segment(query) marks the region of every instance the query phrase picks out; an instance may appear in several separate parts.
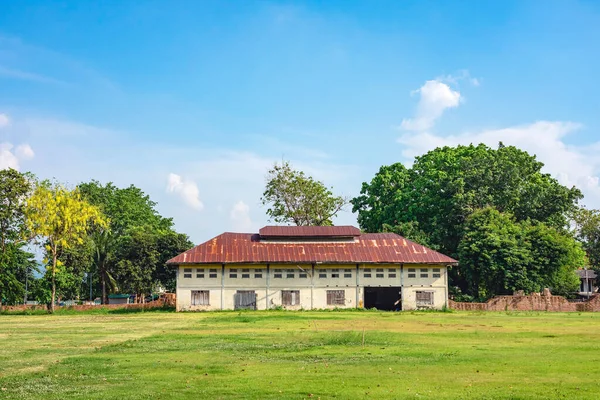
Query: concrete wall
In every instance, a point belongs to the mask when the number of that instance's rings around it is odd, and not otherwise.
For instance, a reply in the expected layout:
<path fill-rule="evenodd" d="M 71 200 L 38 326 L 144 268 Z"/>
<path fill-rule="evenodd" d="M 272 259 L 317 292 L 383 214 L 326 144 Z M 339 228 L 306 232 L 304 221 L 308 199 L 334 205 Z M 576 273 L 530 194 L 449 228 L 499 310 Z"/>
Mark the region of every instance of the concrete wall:
<path fill-rule="evenodd" d="M 238 290 L 252 290 L 256 292 L 257 298 L 256 309 L 266 309 L 280 306 L 285 308 L 296 309 L 354 308 L 363 306 L 364 296 L 364 287 L 401 287 L 403 295 L 403 309 L 407 310 L 421 308 L 442 308 L 447 302 L 447 275 L 445 266 L 431 265 L 404 265 L 388 264 L 384 265 L 340 264 L 258 264 L 252 265 L 241 264 L 179 266 L 177 277 L 177 310 L 210 310 L 233 309 L 235 295 Z M 282 290 L 299 290 L 300 305 L 282 306 Z M 344 290 L 344 305 L 327 305 L 327 290 Z M 209 290 L 209 305 L 192 305 L 192 294 L 194 290 Z M 430 305 L 417 304 L 416 295 L 417 291 L 433 292 L 434 303 Z"/>

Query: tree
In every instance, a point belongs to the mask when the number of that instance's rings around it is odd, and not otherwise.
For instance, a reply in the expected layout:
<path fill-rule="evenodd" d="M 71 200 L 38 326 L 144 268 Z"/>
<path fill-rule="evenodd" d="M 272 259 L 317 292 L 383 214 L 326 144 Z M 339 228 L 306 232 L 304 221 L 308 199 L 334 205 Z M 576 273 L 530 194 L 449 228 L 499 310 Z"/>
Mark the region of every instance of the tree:
<path fill-rule="evenodd" d="M 489 207 L 475 212 L 467 219 L 464 229 L 464 235 L 459 246 L 460 272 L 467 283 L 467 292 L 482 301 L 496 295 L 510 294 L 516 290 L 523 290 L 528 293 L 538 292 L 547 287 L 557 294 L 569 295 L 576 290 L 579 280 L 574 270 L 583 265 L 585 257 L 580 245 L 573 237 L 543 223 L 527 221 L 517 222 L 511 214 L 504 214 L 493 208 Z"/>
<path fill-rule="evenodd" d="M 85 238 L 93 225 L 105 227 L 109 224 L 98 207 L 94 206 L 83 200 L 78 189 L 70 190 L 58 184 L 52 184 L 44 182 L 35 188 L 34 192 L 27 200 L 24 213 L 27 217 L 27 226 L 30 232 L 35 235 L 39 242 L 45 245 L 45 249 L 52 259 L 47 260 L 47 268 L 50 272 L 52 290 L 50 311 L 54 312 L 56 293 L 56 275 L 62 264 L 58 258 L 62 251 L 84 243 Z"/>
<path fill-rule="evenodd" d="M 102 303 L 106 304 L 109 292 L 129 291 L 140 294 L 147 292 L 157 283 L 174 291 L 173 283 L 176 270 L 163 265 L 167 260 L 193 246 L 187 235 L 174 232 L 172 219 L 162 217 L 156 210 L 156 204 L 140 189 L 132 185 L 121 189 L 110 183 L 102 184 L 96 180 L 78 186 L 84 198 L 92 204 L 98 206 L 110 220 L 108 228 L 95 226 L 89 236 L 89 262 L 81 257 L 78 262 L 85 263 L 85 269 L 99 277 L 102 295 Z M 89 269 L 90 264 L 93 269 Z"/>
<path fill-rule="evenodd" d="M 332 225 L 332 218 L 348 204 L 348 200 L 341 196 L 334 196 L 330 189 L 326 187 L 323 183 L 305 175 L 303 171 L 297 171 L 292 168 L 289 162 L 285 161 L 280 164 L 275 163 L 267 175 L 267 182 L 265 190 L 261 198 L 262 204 L 268 206 L 267 215 L 276 222 L 307 226 L 308 225 Z"/>
<path fill-rule="evenodd" d="M 572 220 L 574 223 L 576 237 L 580 240 L 589 259 L 591 265 L 596 268 L 600 268 L 600 210 L 581 208 L 575 211 L 572 216 Z"/>
<path fill-rule="evenodd" d="M 504 238 L 490 234 L 497 229 L 513 229 L 517 231 L 526 229 L 524 222 L 529 220 L 532 226 L 539 222 L 559 235 L 566 235 L 569 215 L 575 209 L 582 194 L 576 187 L 568 188 L 559 184 L 557 180 L 542 172 L 543 164 L 524 151 L 501 143 L 496 150 L 482 144 L 476 145 L 438 148 L 416 158 L 412 167 L 408 168 L 399 163 L 382 167 L 370 183 L 363 183 L 360 195 L 351 200 L 354 212 L 358 212 L 359 227 L 368 232 L 395 232 L 442 252 L 459 260 L 459 267 L 450 271 L 451 284 L 476 296 L 487 296 L 489 292 L 508 291 L 515 286 L 527 291 L 530 287 L 529 275 L 518 276 L 521 268 L 534 268 L 534 263 L 518 258 L 524 255 L 522 247 L 515 242 L 520 236 L 514 231 Z M 488 267 L 499 273 L 507 273 L 506 279 L 496 282 L 500 286 L 492 287 L 493 282 L 477 281 L 488 278 L 464 270 L 464 265 L 479 265 L 483 262 L 491 263 Z M 490 258 L 461 246 L 467 232 L 466 228 L 474 229 L 473 223 L 480 227 L 471 233 L 474 246 L 484 244 L 490 249 L 499 246 L 488 254 Z M 474 217 L 475 213 L 490 208 L 500 213 L 497 217 L 483 220 L 481 215 Z M 505 218 L 513 221 L 512 225 L 504 227 L 496 224 L 496 220 Z M 493 269 L 509 261 L 503 271 Z M 467 261 L 467 253 L 475 258 Z M 567 274 L 567 280 L 571 280 L 573 274 Z M 540 280 L 535 280 L 535 285 L 541 285 Z M 485 289 L 479 288 L 480 282 Z"/>
<path fill-rule="evenodd" d="M 28 268 L 32 262 L 30 253 L 25 252 L 22 247 L 28 236 L 24 210 L 25 202 L 32 189 L 33 175 L 21 173 L 13 169 L 2 169 L 0 173 L 0 305 L 3 301 L 14 303 L 18 299 L 22 299 L 24 278 Z"/>

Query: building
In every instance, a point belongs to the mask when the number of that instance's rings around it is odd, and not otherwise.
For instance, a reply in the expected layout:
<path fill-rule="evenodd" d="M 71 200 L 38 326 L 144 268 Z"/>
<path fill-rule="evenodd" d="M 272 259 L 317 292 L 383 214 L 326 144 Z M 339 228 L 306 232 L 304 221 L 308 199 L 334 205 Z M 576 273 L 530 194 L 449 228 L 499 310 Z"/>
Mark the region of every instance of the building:
<path fill-rule="evenodd" d="M 265 226 L 257 234 L 235 233 L 224 233 L 169 260 L 167 264 L 177 268 L 177 310 L 266 309 L 277 307 L 289 309 L 310 309 L 372 307 L 389 310 L 394 309 L 442 308 L 447 305 L 448 293 L 447 268 L 457 264 L 456 260 L 392 233 L 361 234 L 360 229 L 350 226 L 321 227 Z"/>
<path fill-rule="evenodd" d="M 129 304 L 130 302 L 130 295 L 128 294 L 111 294 L 109 295 L 108 296 L 108 304 Z"/>
<path fill-rule="evenodd" d="M 596 272 L 593 270 L 585 268 L 576 270 L 580 280 L 580 285 L 578 294 L 581 296 L 588 297 L 598 291 L 598 287 L 595 285 L 597 276 Z"/>

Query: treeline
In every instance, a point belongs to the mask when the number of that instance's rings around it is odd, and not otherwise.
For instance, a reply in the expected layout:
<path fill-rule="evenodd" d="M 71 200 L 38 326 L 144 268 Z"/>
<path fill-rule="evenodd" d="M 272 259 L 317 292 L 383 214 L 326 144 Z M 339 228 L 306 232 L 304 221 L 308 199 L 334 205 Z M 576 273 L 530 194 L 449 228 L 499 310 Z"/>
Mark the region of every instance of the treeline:
<path fill-rule="evenodd" d="M 511 294 L 516 290 L 523 290 L 528 293 L 538 292 L 547 287 L 557 294 L 571 296 L 578 291 L 579 279 L 575 269 L 590 265 L 596 269 L 600 264 L 600 212 L 579 207 L 578 203 L 584 196 L 576 187 L 567 188 L 548 174 L 542 173 L 543 164 L 527 153 L 517 148 L 500 144 L 497 149 L 477 145 L 438 148 L 416 158 L 411 168 L 399 163 L 382 167 L 371 181 L 363 183 L 360 195 L 350 201 L 354 212 L 358 212 L 359 227 L 368 232 L 394 232 L 432 248 L 459 260 L 459 267 L 451 269 L 450 282 L 452 292 L 458 300 L 482 301 L 496 295 Z"/>
<path fill-rule="evenodd" d="M 459 266 L 450 270 L 450 290 L 457 300 L 480 301 L 518 290 L 538 292 L 547 287 L 557 294 L 571 296 L 578 291 L 579 280 L 575 270 L 585 266 L 600 268 L 600 211 L 580 208 L 581 190 L 565 187 L 548 174 L 542 172 L 543 164 L 525 151 L 501 143 L 497 149 L 482 145 L 438 148 L 416 158 L 411 168 L 399 163 L 381 167 L 370 182 L 363 183 L 359 196 L 352 199 L 334 195 L 324 184 L 292 168 L 288 162 L 277 163 L 268 171 L 266 187 L 261 200 L 269 217 L 276 222 L 300 225 L 330 225 L 338 212 L 350 203 L 364 232 L 394 232 L 459 260 Z M 109 293 L 129 293 L 144 297 L 159 288 L 175 290 L 175 270 L 164 265 L 168 259 L 192 247 L 187 235 L 175 232 L 172 219 L 160 216 L 152 200 L 137 187 L 120 188 L 95 181 L 80 184 L 72 190 L 48 181 L 38 182 L 33 175 L 9 169 L 0 171 L 0 246 L 0 298 L 3 304 L 22 304 L 27 284 L 28 298 L 53 305 L 56 298 L 80 299 L 100 297 L 105 304 Z M 45 256 L 41 267 L 27 249 L 40 244 Z"/>
<path fill-rule="evenodd" d="M 87 299 L 99 297 L 104 305 L 110 293 L 130 293 L 142 298 L 161 288 L 171 291 L 175 290 L 175 270 L 164 265 L 168 259 L 192 247 L 188 236 L 174 231 L 172 218 L 163 218 L 156 210 L 156 203 L 137 187 L 119 188 L 110 183 L 104 185 L 96 181 L 81 184 L 72 189 L 47 181 L 37 181 L 33 175 L 10 169 L 0 170 L 0 193 L 2 200 L 0 207 L 0 298 L 3 304 L 21 304 L 25 298 L 49 305 L 52 310 L 57 299 Z M 41 266 L 29 250 L 38 244 L 45 254 Z"/>

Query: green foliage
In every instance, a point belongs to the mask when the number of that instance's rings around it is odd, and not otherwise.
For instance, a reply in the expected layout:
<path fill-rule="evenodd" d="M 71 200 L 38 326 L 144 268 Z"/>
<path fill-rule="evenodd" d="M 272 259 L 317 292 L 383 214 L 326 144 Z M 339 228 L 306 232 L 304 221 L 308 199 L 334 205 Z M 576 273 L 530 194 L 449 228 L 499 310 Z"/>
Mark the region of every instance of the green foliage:
<path fill-rule="evenodd" d="M 32 264 L 32 255 L 22 250 L 22 246 L 28 235 L 24 209 L 26 199 L 32 191 L 33 175 L 24 174 L 10 168 L 0 170 L 0 304 L 14 304 L 23 300 L 25 276 L 28 272 L 28 268 L 35 268 Z"/>
<path fill-rule="evenodd" d="M 482 144 L 477 145 L 438 148 L 416 158 L 412 168 L 407 168 L 399 163 L 382 167 L 370 183 L 363 183 L 360 195 L 352 200 L 353 212 L 358 212 L 359 227 L 368 232 L 394 232 L 458 259 L 460 267 L 450 270 L 451 285 L 459 287 L 464 295 L 476 298 L 487 298 L 493 294 L 509 292 L 516 289 L 530 291 L 549 285 L 562 294 L 574 287 L 572 268 L 581 265 L 581 258 L 571 237 L 566 232 L 568 221 L 567 216 L 575 210 L 582 193 L 577 189 L 564 187 L 549 175 L 541 172 L 543 164 L 524 151 L 501 143 L 496 150 Z M 557 248 L 568 252 L 557 260 L 548 261 L 543 257 L 549 255 L 558 256 L 555 252 Z M 533 250 L 529 234 L 537 241 Z M 569 264 L 563 271 L 556 266 Z"/>
<path fill-rule="evenodd" d="M 340 196 L 334 196 L 330 189 L 326 187 L 323 183 L 305 175 L 304 172 L 293 170 L 289 162 L 285 161 L 280 164 L 276 163 L 268 173 L 266 187 L 261 199 L 263 205 L 268 205 L 267 214 L 274 222 L 300 225 L 332 225 L 332 219 L 347 203 L 347 199 Z"/>
<path fill-rule="evenodd" d="M 89 236 L 91 247 L 81 251 L 88 254 L 89 260 L 82 258 L 77 263 L 84 263 L 87 269 L 100 277 L 103 303 L 107 303 L 108 292 L 117 292 L 143 294 L 149 294 L 154 286 L 158 284 L 171 290 L 175 290 L 175 269 L 165 267 L 165 261 L 192 247 L 188 236 L 174 232 L 172 219 L 163 217 L 155 210 L 156 204 L 142 190 L 132 185 L 125 188 L 119 188 L 110 183 L 103 185 L 97 181 L 78 185 L 84 197 L 91 203 L 99 207 L 110 220 L 108 229 L 94 229 Z"/>
<path fill-rule="evenodd" d="M 78 189 L 70 190 L 58 184 L 52 184 L 48 182 L 42 182 L 35 189 L 32 195 L 27 199 L 25 209 L 27 229 L 35 236 L 39 243 L 44 244 L 47 254 L 52 258 L 46 262 L 51 275 L 52 291 L 51 309 L 53 313 L 56 294 L 56 276 L 59 269 L 63 264 L 58 258 L 63 250 L 73 248 L 84 243 L 90 229 L 94 226 L 102 228 L 107 227 L 107 222 L 99 208 L 90 204 L 82 199 Z"/>
<path fill-rule="evenodd" d="M 446 254 L 456 257 L 465 221 L 474 211 L 491 206 L 502 212 L 512 213 L 517 221 L 528 220 L 539 221 L 562 230 L 567 224 L 566 214 L 575 208 L 575 204 L 582 196 L 578 189 L 564 187 L 549 175 L 541 172 L 543 164 L 527 153 L 514 147 L 501 145 L 495 150 L 481 144 L 477 145 L 438 148 L 416 158 L 412 168 L 408 169 L 399 163 L 382 167 L 370 183 L 363 183 L 360 196 L 351 200 L 354 212 L 358 212 L 358 222 L 362 229 L 369 232 L 384 232 L 384 226 L 399 226 L 400 231 L 408 229 L 402 224 L 410 224 L 408 231 L 420 237 L 427 236 L 426 242 L 432 244 Z"/>
<path fill-rule="evenodd" d="M 504 214 L 493 208 L 490 207 L 473 212 L 464 225 L 464 234 L 459 246 L 460 272 L 467 283 L 467 291 L 481 301 L 496 295 L 509 294 L 516 290 L 523 290 L 528 293 L 541 291 L 545 287 L 551 288 L 555 294 L 567 295 L 577 289 L 578 279 L 574 269 L 583 266 L 584 254 L 579 244 L 570 236 L 540 222 L 532 223 L 528 221 L 517 222 L 510 214 Z"/>
<path fill-rule="evenodd" d="M 581 242 L 588 258 L 591 267 L 596 270 L 598 277 L 597 281 L 600 285 L 600 210 L 593 210 L 582 208 L 580 208 L 573 213 L 572 220 L 575 226 L 575 235 Z"/>

